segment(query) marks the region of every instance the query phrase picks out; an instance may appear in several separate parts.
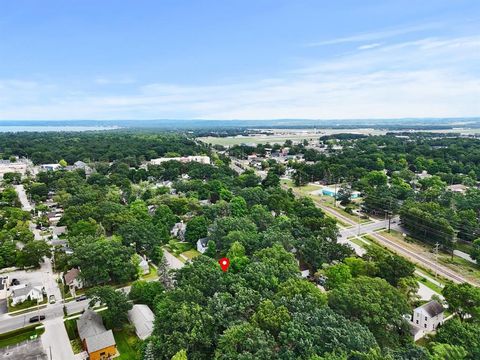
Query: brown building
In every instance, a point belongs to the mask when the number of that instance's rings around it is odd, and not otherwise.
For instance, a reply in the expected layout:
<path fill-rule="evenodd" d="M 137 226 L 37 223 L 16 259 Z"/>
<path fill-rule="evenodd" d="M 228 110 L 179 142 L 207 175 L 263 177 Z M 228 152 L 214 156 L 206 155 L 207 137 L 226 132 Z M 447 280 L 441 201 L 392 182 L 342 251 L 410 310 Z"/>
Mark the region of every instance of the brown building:
<path fill-rule="evenodd" d="M 80 339 L 82 340 L 83 348 L 89 355 L 89 360 L 108 360 L 113 358 L 117 353 L 116 345 L 113 334 L 111 330 L 106 330 L 101 317 L 99 314 L 91 310 L 86 310 L 77 321 L 77 327 Z"/>

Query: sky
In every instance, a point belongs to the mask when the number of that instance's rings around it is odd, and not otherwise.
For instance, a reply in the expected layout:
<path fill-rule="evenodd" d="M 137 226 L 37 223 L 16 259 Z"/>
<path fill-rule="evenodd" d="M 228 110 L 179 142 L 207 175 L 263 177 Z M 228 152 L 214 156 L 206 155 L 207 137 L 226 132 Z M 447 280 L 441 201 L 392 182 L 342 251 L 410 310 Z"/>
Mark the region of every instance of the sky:
<path fill-rule="evenodd" d="M 480 0 L 470 0 L 215 0 L 0 0 L 0 120 L 164 119 L 364 119 L 421 117 L 480 117 Z"/>

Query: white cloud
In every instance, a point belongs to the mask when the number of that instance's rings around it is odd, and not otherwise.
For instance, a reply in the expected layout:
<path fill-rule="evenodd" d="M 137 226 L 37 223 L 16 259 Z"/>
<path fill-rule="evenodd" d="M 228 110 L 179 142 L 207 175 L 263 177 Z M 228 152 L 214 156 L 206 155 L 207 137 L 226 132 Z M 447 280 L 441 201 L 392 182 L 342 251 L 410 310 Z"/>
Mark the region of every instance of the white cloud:
<path fill-rule="evenodd" d="M 447 39 L 426 39 L 380 46 L 370 46 L 367 51 L 360 51 L 317 62 L 311 66 L 280 74 L 275 78 L 261 79 L 251 82 L 240 82 L 223 85 L 206 84 L 185 86 L 175 84 L 155 83 L 135 86 L 130 94 L 117 92 L 107 96 L 94 92 L 65 92 L 58 86 L 32 82 L 0 81 L 0 119 L 158 119 L 162 118 L 244 119 L 305 118 L 320 119 L 431 117 L 456 117 L 480 115 L 480 75 L 478 65 L 480 58 L 480 35 Z"/>
<path fill-rule="evenodd" d="M 367 50 L 372 49 L 378 47 L 382 45 L 381 43 L 370 43 L 372 44 L 368 44 L 362 45 L 356 48 L 359 50 Z"/>

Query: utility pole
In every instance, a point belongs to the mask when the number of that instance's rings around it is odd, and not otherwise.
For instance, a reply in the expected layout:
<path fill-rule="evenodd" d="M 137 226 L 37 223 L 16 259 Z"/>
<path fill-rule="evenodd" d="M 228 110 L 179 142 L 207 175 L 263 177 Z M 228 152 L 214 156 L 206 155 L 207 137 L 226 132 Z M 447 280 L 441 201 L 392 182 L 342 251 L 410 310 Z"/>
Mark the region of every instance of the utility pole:
<path fill-rule="evenodd" d="M 439 244 L 440 243 L 436 242 L 435 247 L 435 260 L 437 264 L 438 262 L 438 258 Z M 437 271 L 435 266 L 435 276 L 437 279 Z"/>

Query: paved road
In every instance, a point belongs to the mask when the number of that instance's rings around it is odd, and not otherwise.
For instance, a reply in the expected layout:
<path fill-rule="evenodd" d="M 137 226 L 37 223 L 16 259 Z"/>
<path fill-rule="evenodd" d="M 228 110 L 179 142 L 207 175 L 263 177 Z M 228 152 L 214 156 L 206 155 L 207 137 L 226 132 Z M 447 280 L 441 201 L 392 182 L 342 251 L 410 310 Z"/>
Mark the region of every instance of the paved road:
<path fill-rule="evenodd" d="M 45 315 L 47 320 L 57 318 L 63 318 L 64 315 L 63 310 L 63 303 L 57 302 L 56 304 L 52 304 L 45 308 L 41 309 L 37 312 L 38 311 L 31 311 L 27 313 L 19 315 L 12 315 L 6 314 L 0 315 L 0 334 L 21 328 L 30 325 L 29 320 L 32 317 L 38 314 Z M 68 314 L 76 313 L 82 311 L 88 307 L 88 301 L 84 300 L 79 302 L 73 301 L 66 303 L 67 311 Z"/>
<path fill-rule="evenodd" d="M 22 206 L 22 210 L 27 211 L 31 211 L 32 209 L 32 207 L 29 202 L 23 185 L 14 185 L 15 188 Z"/>
<path fill-rule="evenodd" d="M 74 360 L 74 355 L 63 320 L 62 318 L 55 318 L 55 319 L 44 321 L 45 329 L 45 333 L 41 337 L 42 344 L 44 349 L 47 354 L 51 355 L 50 360 Z"/>

